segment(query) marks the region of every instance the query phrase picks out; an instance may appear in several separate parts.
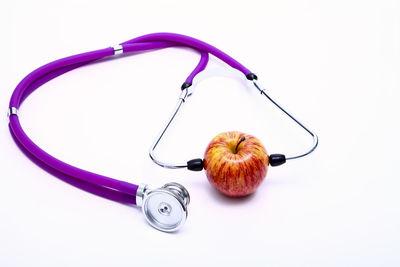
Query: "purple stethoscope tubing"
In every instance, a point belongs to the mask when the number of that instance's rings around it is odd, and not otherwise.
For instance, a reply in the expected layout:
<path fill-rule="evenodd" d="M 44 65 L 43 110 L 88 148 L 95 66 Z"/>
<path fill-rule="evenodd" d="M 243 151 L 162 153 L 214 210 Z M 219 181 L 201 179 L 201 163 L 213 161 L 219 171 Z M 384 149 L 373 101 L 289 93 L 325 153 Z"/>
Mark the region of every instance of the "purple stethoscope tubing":
<path fill-rule="evenodd" d="M 26 135 L 21 126 L 18 118 L 17 113 L 9 113 L 9 125 L 10 131 L 15 141 L 24 154 L 35 163 L 50 173 L 75 186 L 92 193 L 113 200 L 123 203 L 132 204 L 136 204 L 136 193 L 138 189 L 138 185 L 115 179 L 81 169 L 70 165 L 50 155 L 39 147 Z M 172 33 L 154 33 L 135 38 L 126 42 L 120 44 L 124 53 L 137 52 L 147 50 L 158 49 L 176 46 L 184 46 L 192 48 L 200 52 L 201 56 L 200 61 L 184 82 L 191 84 L 195 76 L 205 69 L 209 59 L 208 54 L 212 54 L 232 67 L 237 69 L 246 75 L 252 74 L 249 70 L 231 57 L 220 50 L 204 42 L 191 37 Z M 103 58 L 109 57 L 116 54 L 113 47 L 107 48 L 80 54 L 60 59 L 47 64 L 35 70 L 25 77 L 17 86 L 12 95 L 9 106 L 10 110 L 18 110 L 23 101 L 36 89 L 48 81 L 76 68 L 89 64 Z"/>

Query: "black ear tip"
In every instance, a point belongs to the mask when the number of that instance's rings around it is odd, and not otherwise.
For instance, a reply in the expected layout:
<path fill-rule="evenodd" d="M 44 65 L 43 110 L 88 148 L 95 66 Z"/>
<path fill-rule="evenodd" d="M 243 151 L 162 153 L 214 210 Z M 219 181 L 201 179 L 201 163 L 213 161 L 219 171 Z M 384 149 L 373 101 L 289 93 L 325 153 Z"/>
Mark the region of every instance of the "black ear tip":
<path fill-rule="evenodd" d="M 257 75 L 256 75 L 253 73 L 248 73 L 250 74 L 246 75 L 246 78 L 249 80 L 257 80 L 258 79 Z"/>
<path fill-rule="evenodd" d="M 286 162 L 286 158 L 285 155 L 281 154 L 271 154 L 269 157 L 269 162 L 271 166 L 276 167 L 274 166 L 279 166 L 285 163 Z"/>
<path fill-rule="evenodd" d="M 192 84 L 193 83 L 185 82 L 184 82 L 181 87 L 181 90 L 183 90 L 190 87 Z"/>
<path fill-rule="evenodd" d="M 203 160 L 199 158 L 195 159 L 193 159 L 187 162 L 187 168 L 192 171 L 199 171 L 203 170 Z"/>

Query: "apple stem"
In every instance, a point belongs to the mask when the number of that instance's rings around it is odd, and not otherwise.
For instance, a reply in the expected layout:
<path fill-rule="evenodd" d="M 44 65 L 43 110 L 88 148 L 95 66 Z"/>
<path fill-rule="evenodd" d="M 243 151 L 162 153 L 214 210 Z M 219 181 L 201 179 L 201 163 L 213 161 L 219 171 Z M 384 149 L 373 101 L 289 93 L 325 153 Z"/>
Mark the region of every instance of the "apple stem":
<path fill-rule="evenodd" d="M 237 150 L 240 144 L 244 141 L 245 141 L 245 136 L 242 136 L 240 140 L 237 144 L 235 150 L 235 155 L 238 151 Z"/>

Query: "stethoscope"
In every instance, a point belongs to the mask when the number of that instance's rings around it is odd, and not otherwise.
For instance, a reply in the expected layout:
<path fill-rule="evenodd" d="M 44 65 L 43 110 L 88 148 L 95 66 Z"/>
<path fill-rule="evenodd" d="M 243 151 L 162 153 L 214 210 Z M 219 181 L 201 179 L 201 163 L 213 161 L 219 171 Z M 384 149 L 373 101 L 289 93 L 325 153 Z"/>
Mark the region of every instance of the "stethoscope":
<path fill-rule="evenodd" d="M 220 50 L 204 42 L 191 37 L 172 33 L 155 33 L 141 36 L 120 44 L 116 46 L 75 55 L 57 60 L 47 64 L 33 71 L 20 82 L 14 91 L 11 98 L 8 111 L 10 131 L 15 142 L 25 155 L 40 167 L 68 183 L 94 194 L 116 201 L 141 207 L 146 219 L 152 226 L 161 231 L 170 232 L 178 230 L 185 223 L 188 213 L 187 209 L 190 199 L 188 191 L 181 185 L 177 183 L 168 183 L 158 189 L 151 189 L 145 184 L 136 185 L 94 173 L 75 167 L 63 162 L 47 153 L 35 144 L 24 132 L 19 121 L 19 109 L 23 101 L 36 89 L 47 82 L 65 73 L 103 58 L 127 53 L 179 46 L 185 46 L 199 51 L 201 56 L 200 61 L 182 85 L 177 105 L 164 127 L 151 146 L 149 153 L 150 157 L 156 164 L 165 168 L 186 168 L 193 171 L 199 171 L 203 169 L 203 160 L 199 158 L 190 160 L 185 163 L 168 163 L 158 160 L 155 154 L 157 146 L 174 119 L 192 93 L 192 84 L 194 77 L 205 69 L 209 59 L 209 54 L 213 55 L 244 74 L 247 79 L 252 82 L 256 89 L 309 134 L 313 140 L 311 147 L 305 152 L 299 155 L 287 156 L 280 154 L 272 154 L 268 156 L 269 165 L 278 166 L 289 160 L 297 159 L 305 156 L 314 151 L 318 144 L 318 136 L 295 118 L 270 97 L 259 83 L 256 75 L 234 59 Z"/>

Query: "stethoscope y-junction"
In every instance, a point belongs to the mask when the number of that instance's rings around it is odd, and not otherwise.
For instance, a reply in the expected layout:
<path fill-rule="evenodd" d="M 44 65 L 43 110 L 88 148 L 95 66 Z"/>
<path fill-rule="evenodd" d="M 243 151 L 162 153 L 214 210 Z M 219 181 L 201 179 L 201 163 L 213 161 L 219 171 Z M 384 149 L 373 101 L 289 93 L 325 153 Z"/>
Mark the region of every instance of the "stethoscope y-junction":
<path fill-rule="evenodd" d="M 71 184 L 94 194 L 119 202 L 141 206 L 147 220 L 152 226 L 160 230 L 168 232 L 174 231 L 180 228 L 186 220 L 187 214 L 187 207 L 190 201 L 189 193 L 183 186 L 177 183 L 169 183 L 160 188 L 151 189 L 145 184 L 138 185 L 115 179 L 81 169 L 63 162 L 47 153 L 35 144 L 25 133 L 20 124 L 18 111 L 23 101 L 36 89 L 45 83 L 65 73 L 85 65 L 110 56 L 141 51 L 159 49 L 177 46 L 185 46 L 198 51 L 201 57 L 199 62 L 182 85 L 177 105 L 165 126 L 152 145 L 149 153 L 152 160 L 157 164 L 166 168 L 186 168 L 193 171 L 206 170 L 207 178 L 221 193 L 235 197 L 247 195 L 253 192 L 265 176 L 269 165 L 274 166 L 279 166 L 287 161 L 303 157 L 311 153 L 318 146 L 318 137 L 271 98 L 259 83 L 256 75 L 234 59 L 220 50 L 204 42 L 188 36 L 170 33 L 157 33 L 141 36 L 120 44 L 116 46 L 76 55 L 60 59 L 47 64 L 33 71 L 20 82 L 14 91 L 10 101 L 8 114 L 10 131 L 16 143 L 26 156 L 38 165 L 50 173 Z M 229 65 L 243 73 L 246 78 L 253 83 L 256 89 L 309 134 L 311 135 L 313 142 L 310 148 L 302 154 L 287 157 L 283 154 L 267 154 L 262 144 L 253 136 L 238 132 L 229 132 L 218 135 L 210 142 L 203 159 L 199 158 L 180 163 L 166 163 L 156 158 L 155 150 L 171 123 L 191 94 L 192 84 L 194 77 L 204 70 L 209 60 L 209 54 L 213 55 Z"/>

